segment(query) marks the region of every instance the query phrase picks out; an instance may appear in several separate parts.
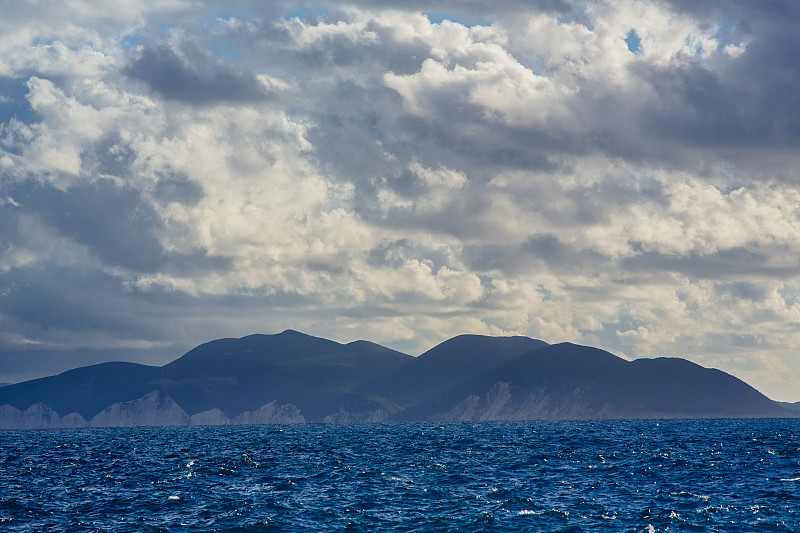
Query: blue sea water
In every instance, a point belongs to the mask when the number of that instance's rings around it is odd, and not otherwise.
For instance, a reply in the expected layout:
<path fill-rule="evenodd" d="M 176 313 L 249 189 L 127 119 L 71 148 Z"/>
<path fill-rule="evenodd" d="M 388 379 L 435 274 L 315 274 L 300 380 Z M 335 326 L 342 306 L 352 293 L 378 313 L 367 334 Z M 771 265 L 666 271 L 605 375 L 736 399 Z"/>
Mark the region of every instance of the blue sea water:
<path fill-rule="evenodd" d="M 144 531 L 151 532 L 248 531 L 524 531 L 558 532 L 603 531 L 800 531 L 800 420 L 677 420 L 562 423 L 260 426 L 191 428 L 146 428 L 0 432 L 0 531 Z"/>

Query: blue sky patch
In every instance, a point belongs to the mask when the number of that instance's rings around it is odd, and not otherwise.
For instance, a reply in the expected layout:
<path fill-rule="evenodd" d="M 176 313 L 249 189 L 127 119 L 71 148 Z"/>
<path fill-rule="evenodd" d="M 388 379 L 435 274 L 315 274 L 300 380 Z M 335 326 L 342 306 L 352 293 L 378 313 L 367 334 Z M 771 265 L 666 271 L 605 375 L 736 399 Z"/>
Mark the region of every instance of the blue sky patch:
<path fill-rule="evenodd" d="M 631 29 L 626 36 L 626 38 L 624 39 L 629 51 L 635 54 L 642 53 L 641 44 L 641 40 L 638 35 L 635 29 Z"/>

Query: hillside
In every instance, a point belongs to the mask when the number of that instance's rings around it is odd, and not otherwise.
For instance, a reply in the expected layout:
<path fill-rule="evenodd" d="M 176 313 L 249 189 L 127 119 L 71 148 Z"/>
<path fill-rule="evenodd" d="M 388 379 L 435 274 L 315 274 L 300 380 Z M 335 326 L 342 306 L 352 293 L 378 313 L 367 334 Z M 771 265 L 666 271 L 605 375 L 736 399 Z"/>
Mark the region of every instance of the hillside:
<path fill-rule="evenodd" d="M 602 350 L 562 342 L 510 359 L 468 382 L 460 384 L 434 397 L 406 409 L 402 416 L 408 420 L 423 418 L 450 421 L 485 420 L 669 418 L 751 417 L 792 416 L 788 411 L 737 378 L 715 369 L 708 369 L 679 358 L 644 359 L 627 361 Z"/>

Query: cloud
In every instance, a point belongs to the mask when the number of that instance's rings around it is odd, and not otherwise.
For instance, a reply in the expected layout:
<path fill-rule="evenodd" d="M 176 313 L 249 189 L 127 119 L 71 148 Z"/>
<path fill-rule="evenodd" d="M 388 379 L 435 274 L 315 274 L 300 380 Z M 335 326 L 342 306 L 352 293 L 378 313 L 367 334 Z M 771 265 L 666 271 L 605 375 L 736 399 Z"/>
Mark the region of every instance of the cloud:
<path fill-rule="evenodd" d="M 798 132 L 797 8 L 791 3 L 712 2 L 591 0 L 584 2 L 444 2 L 431 14 L 423 4 L 362 2 L 322 6 L 163 2 L 101 11 L 86 3 L 58 4 L 45 13 L 17 4 L 0 23 L 0 340 L 17 378 L 69 367 L 54 361 L 111 353 L 150 361 L 207 339 L 294 328 L 341 340 L 367 338 L 416 353 L 456 333 L 525 334 L 551 341 L 587 342 L 631 357 L 670 354 L 721 367 L 755 383 L 772 395 L 795 400 L 800 318 Z M 36 353 L 27 371 L 19 354 Z M 625 40 L 634 33 L 640 41 L 634 51 Z"/>
<path fill-rule="evenodd" d="M 141 272 L 153 271 L 159 267 L 161 248 L 154 234 L 160 222 L 153 211 L 133 192 L 118 189 L 111 183 L 101 181 L 89 186 L 75 186 L 64 192 L 50 187 L 37 187 L 33 189 L 12 191 L 27 213 L 36 217 L 39 224 L 48 226 L 65 238 L 85 247 L 105 264 L 122 267 Z"/>
<path fill-rule="evenodd" d="M 220 102 L 237 103 L 247 103 L 267 99 L 271 89 L 251 72 L 235 68 L 213 59 L 195 46 L 184 43 L 176 50 L 166 45 L 145 46 L 138 50 L 127 66 L 122 70 L 126 75 L 145 82 L 152 90 L 166 98 L 197 105 L 211 104 Z"/>

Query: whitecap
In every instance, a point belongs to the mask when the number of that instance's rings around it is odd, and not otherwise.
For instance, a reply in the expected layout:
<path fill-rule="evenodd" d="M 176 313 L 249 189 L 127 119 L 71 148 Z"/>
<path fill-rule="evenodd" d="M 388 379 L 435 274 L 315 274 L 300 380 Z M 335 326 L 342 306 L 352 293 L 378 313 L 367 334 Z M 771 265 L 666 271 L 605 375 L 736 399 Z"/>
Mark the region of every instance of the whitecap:
<path fill-rule="evenodd" d="M 780 481 L 785 482 L 793 482 L 800 481 L 800 477 L 797 477 L 793 478 L 784 478 L 780 479 Z"/>
<path fill-rule="evenodd" d="M 687 497 L 698 498 L 705 501 L 709 500 L 711 496 L 698 494 L 686 491 L 680 491 L 676 492 L 669 493 L 673 496 L 682 497 Z"/>
<path fill-rule="evenodd" d="M 168 500 L 180 500 L 179 496 L 175 495 L 170 495 L 169 497 L 168 495 Z"/>

